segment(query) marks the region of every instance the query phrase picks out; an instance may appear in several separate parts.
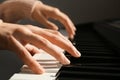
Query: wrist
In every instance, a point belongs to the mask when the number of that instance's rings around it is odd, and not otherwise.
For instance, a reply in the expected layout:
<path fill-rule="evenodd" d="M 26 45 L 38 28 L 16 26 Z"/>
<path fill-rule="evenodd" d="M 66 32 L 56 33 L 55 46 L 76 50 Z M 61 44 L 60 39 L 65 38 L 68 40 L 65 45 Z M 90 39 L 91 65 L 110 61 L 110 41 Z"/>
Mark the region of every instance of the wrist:
<path fill-rule="evenodd" d="M 0 5 L 0 17 L 3 21 L 8 22 L 17 21 L 21 19 L 25 19 L 26 18 L 31 19 L 31 15 L 33 11 L 36 4 L 41 3 L 40 1 L 36 0 L 8 0 L 4 2 Z"/>

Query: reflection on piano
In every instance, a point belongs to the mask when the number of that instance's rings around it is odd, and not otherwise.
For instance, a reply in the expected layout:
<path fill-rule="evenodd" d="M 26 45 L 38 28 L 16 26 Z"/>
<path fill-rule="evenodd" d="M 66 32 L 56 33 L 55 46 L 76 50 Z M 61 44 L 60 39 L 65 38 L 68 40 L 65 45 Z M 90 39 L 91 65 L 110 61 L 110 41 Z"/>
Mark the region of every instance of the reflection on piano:
<path fill-rule="evenodd" d="M 69 65 L 63 66 L 58 66 L 56 72 L 52 72 L 48 71 L 48 72 L 42 75 L 38 75 L 27 73 L 17 73 L 13 75 L 10 79 L 11 80 L 120 80 L 120 56 L 118 56 L 118 52 L 119 53 L 115 48 L 116 48 L 114 44 L 111 43 L 113 42 L 107 41 L 110 39 L 107 39 L 100 34 L 98 30 L 98 28 L 94 27 L 94 25 L 93 23 L 89 23 L 87 24 L 82 24 L 77 26 L 77 30 L 75 38 L 75 39 L 72 41 L 76 43 L 75 46 L 81 53 L 83 55 L 79 58 L 75 58 L 70 55 L 66 52 L 65 55 L 71 60 L 71 64 Z M 58 62 L 55 63 L 58 64 Z"/>

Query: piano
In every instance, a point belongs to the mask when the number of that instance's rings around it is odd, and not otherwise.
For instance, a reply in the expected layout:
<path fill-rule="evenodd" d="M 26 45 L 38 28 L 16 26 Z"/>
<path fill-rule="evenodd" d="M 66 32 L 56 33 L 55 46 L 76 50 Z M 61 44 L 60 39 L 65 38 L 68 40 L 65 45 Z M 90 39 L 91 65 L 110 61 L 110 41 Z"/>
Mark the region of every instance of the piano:
<path fill-rule="evenodd" d="M 45 65 L 46 73 L 39 75 L 33 74 L 25 65 L 21 68 L 21 72 L 20 73 L 16 73 L 9 79 L 12 80 L 120 80 L 120 48 L 119 50 L 120 46 L 120 21 L 116 21 L 112 20 L 114 21 L 105 21 L 105 23 L 102 22 L 98 23 L 91 23 L 76 25 L 77 30 L 76 33 L 74 40 L 72 41 L 77 49 L 81 52 L 82 56 L 79 58 L 75 58 L 66 52 L 65 53 L 66 57 L 67 57 L 70 59 L 71 63 L 70 65 L 62 65 L 51 56 L 47 55 L 48 58 L 38 59 L 42 56 L 46 56 L 45 55 L 43 51 L 43 55 L 35 55 L 39 63 L 39 60 L 44 67 Z M 49 62 L 49 59 L 51 59 L 51 62 Z"/>

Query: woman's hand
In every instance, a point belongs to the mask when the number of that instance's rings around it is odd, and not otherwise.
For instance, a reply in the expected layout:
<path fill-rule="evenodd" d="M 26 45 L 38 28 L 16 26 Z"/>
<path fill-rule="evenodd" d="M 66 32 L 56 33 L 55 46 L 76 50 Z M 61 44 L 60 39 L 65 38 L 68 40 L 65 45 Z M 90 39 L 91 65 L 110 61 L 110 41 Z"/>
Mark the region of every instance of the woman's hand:
<path fill-rule="evenodd" d="M 40 53 L 39 49 L 41 49 L 45 51 L 56 58 L 59 61 L 63 64 L 69 64 L 70 62 L 65 56 L 64 54 L 59 52 L 56 48 L 55 45 L 56 45 L 70 53 L 72 56 L 76 57 L 80 57 L 80 53 L 79 52 L 72 44 L 72 43 L 61 34 L 58 31 L 54 30 L 45 29 L 39 28 L 35 26 L 29 25 L 23 25 L 13 24 L 1 22 L 0 25 L 0 49 L 4 49 L 12 51 L 16 53 L 26 65 L 28 65 L 31 70 L 35 73 L 36 73 L 40 74 L 44 72 L 44 70 L 42 66 L 38 63 L 37 62 L 32 56 L 32 55 L 36 53 Z"/>
<path fill-rule="evenodd" d="M 32 18 L 40 23 L 44 24 L 46 27 L 52 29 L 57 30 L 58 29 L 57 25 L 56 25 L 48 20 L 49 18 L 52 19 L 57 20 L 63 24 L 69 34 L 69 37 L 72 39 L 74 37 L 76 29 L 74 25 L 68 16 L 62 12 L 57 8 L 50 6 L 39 2 L 37 3 L 36 4 L 34 7 L 33 11 L 31 15 Z"/>
<path fill-rule="evenodd" d="M 40 1 L 34 0 L 9 0 L 1 4 L 0 9 L 1 7 L 0 12 L 1 13 L 0 16 L 2 16 L 2 19 L 7 22 L 15 22 L 20 20 L 26 18 L 32 19 L 44 25 L 48 28 L 56 30 L 58 30 L 57 24 L 56 26 L 53 22 L 52 22 L 48 20 L 49 18 L 52 19 L 57 20 L 63 24 L 67 31 L 70 38 L 72 39 L 74 37 L 76 29 L 73 23 L 67 15 L 59 10 L 59 9 L 45 4 Z"/>

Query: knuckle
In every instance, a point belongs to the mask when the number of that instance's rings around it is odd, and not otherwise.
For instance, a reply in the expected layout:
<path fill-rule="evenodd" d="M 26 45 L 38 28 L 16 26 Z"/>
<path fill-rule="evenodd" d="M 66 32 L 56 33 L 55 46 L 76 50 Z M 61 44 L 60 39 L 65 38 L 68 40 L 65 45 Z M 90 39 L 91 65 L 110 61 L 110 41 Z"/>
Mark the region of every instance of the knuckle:
<path fill-rule="evenodd" d="M 54 34 L 57 35 L 61 35 L 61 33 L 57 31 L 54 31 Z"/>
<path fill-rule="evenodd" d="M 20 34 L 26 35 L 30 35 L 31 31 L 25 27 L 19 27 L 14 31 Z"/>
<path fill-rule="evenodd" d="M 61 12 L 60 11 L 58 8 L 53 8 L 52 12 L 57 13 Z"/>
<path fill-rule="evenodd" d="M 17 27 L 15 31 L 20 32 L 25 32 L 25 28 L 21 27 L 18 27 L 18 29 Z"/>
<path fill-rule="evenodd" d="M 30 28 L 34 26 L 29 24 L 25 26 L 28 28 Z"/>

